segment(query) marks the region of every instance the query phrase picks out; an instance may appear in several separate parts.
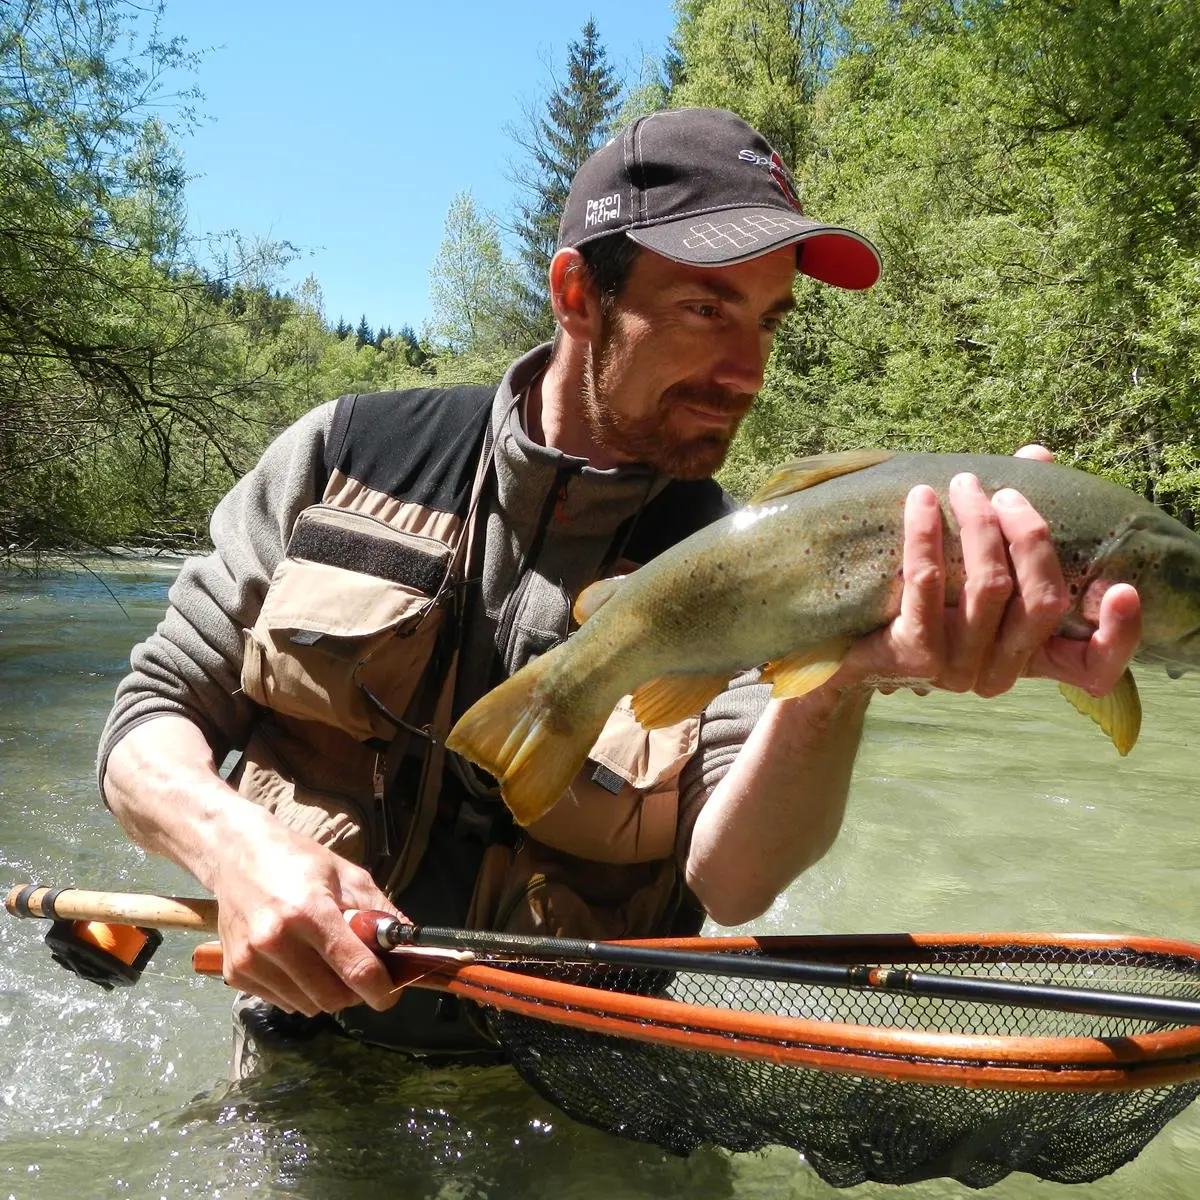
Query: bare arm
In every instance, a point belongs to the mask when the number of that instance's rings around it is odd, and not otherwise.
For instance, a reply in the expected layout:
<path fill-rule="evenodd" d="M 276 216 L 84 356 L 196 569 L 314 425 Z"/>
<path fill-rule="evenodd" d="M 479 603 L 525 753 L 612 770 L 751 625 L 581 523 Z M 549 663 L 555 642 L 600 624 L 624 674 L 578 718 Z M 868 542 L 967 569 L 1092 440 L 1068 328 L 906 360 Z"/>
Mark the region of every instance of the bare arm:
<path fill-rule="evenodd" d="M 686 866 L 687 884 L 714 920 L 725 925 L 740 924 L 762 914 L 789 883 L 828 852 L 841 827 L 852 769 L 870 692 L 864 689 L 843 690 L 827 687 L 796 700 L 771 701 L 727 774 L 714 790 L 696 820 Z"/>
<path fill-rule="evenodd" d="M 269 812 L 241 797 L 219 777 L 214 756 L 244 744 L 256 712 L 240 689 L 242 629 L 253 624 L 298 512 L 321 494 L 324 449 L 333 406 L 325 406 L 302 419 L 268 448 L 259 464 L 219 504 L 212 521 L 214 552 L 187 562 L 171 590 L 171 604 L 156 632 L 133 651 L 131 672 L 121 684 L 100 745 L 101 793 L 132 840 L 182 866 L 218 898 L 226 981 L 286 1008 L 312 1014 L 365 1000 L 380 1009 L 392 1003 L 386 971 L 347 930 L 340 911 L 353 906 L 394 910 L 362 870 L 286 827 Z"/>
<path fill-rule="evenodd" d="M 387 968 L 348 929 L 341 912 L 354 907 L 396 911 L 365 871 L 283 825 L 271 813 L 236 794 L 219 776 L 208 744 L 198 727 L 185 718 L 164 713 L 133 727 L 111 750 L 103 783 L 110 807 L 131 838 L 147 850 L 173 860 L 217 897 L 226 982 L 287 1009 L 312 1015 L 364 1002 L 379 1010 L 395 1003 Z"/>

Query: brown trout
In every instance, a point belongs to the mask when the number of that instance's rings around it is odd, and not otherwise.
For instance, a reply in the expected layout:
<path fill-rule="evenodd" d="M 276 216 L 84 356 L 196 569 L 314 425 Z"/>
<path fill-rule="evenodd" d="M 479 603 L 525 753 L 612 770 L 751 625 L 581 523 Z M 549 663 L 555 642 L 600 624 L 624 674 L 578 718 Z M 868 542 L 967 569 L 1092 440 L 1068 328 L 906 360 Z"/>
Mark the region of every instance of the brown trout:
<path fill-rule="evenodd" d="M 646 729 L 667 726 L 702 710 L 740 670 L 760 665 L 775 698 L 799 697 L 831 678 L 855 640 L 888 623 L 898 614 L 902 585 L 903 510 L 908 491 L 920 482 L 933 486 L 942 503 L 947 603 L 956 603 L 964 575 L 957 525 L 946 497 L 954 474 L 973 472 L 989 496 L 1004 486 L 1019 490 L 1049 523 L 1072 601 L 1058 633 L 1084 639 L 1096 629 L 1100 597 L 1115 582 L 1133 583 L 1140 593 L 1144 628 L 1136 659 L 1166 665 L 1172 675 L 1200 664 L 1200 537 L 1128 489 L 1071 468 L 1022 458 L 856 451 L 798 460 L 779 469 L 746 507 L 700 530 L 625 578 L 599 581 L 579 595 L 574 611 L 583 624 L 567 641 L 536 659 L 478 701 L 454 726 L 447 745 L 492 773 L 517 821 L 528 825 L 556 802 L 578 772 L 616 703 L 631 693 L 634 713 Z M 1134 745 L 1140 726 L 1140 702 L 1128 671 L 1111 694 L 1098 698 L 1064 685 L 1065 697 L 1104 728 L 1122 755 Z"/>

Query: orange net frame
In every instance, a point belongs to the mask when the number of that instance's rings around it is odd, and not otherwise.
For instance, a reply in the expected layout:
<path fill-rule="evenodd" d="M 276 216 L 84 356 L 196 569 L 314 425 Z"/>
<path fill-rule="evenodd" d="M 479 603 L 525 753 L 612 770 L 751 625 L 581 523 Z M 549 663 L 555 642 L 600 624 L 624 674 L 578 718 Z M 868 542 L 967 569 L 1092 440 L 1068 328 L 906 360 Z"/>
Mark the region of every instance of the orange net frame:
<path fill-rule="evenodd" d="M 529 1084 L 576 1120 L 685 1155 L 706 1141 L 738 1152 L 779 1144 L 800 1151 L 826 1182 L 843 1187 L 871 1180 L 900 1184 L 944 1175 L 979 1188 L 1018 1170 L 1061 1182 L 1091 1182 L 1127 1162 L 1200 1092 L 1200 1027 L 899 993 L 590 963 L 518 961 L 496 965 L 436 964 L 398 952 L 390 957 L 396 982 L 443 989 L 479 1006 L 487 1026 Z M 1200 946 L 1161 939 L 1114 936 L 898 934 L 784 938 L 699 938 L 637 942 L 638 946 L 706 952 L 732 960 L 762 957 L 907 968 L 940 974 L 1200 1000 Z"/>

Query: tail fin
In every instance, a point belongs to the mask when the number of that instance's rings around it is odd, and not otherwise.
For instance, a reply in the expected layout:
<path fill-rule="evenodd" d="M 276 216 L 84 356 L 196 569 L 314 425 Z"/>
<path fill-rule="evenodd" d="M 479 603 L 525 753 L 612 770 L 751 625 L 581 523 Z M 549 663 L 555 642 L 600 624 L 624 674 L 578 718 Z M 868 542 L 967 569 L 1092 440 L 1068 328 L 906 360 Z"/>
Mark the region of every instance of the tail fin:
<path fill-rule="evenodd" d="M 575 729 L 535 693 L 555 650 L 536 659 L 481 698 L 456 723 L 447 740 L 447 747 L 489 771 L 500 782 L 502 797 L 519 824 L 526 826 L 542 815 L 560 799 L 582 766 L 602 727 L 603 720 L 594 728 Z"/>

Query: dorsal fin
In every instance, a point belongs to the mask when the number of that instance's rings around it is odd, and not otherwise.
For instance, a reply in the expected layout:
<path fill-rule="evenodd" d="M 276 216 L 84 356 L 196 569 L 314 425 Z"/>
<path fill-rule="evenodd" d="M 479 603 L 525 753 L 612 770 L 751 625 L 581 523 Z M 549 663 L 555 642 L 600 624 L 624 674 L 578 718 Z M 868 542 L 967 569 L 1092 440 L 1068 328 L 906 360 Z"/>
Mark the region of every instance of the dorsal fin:
<path fill-rule="evenodd" d="M 837 452 L 816 455 L 793 460 L 775 469 L 764 484 L 749 500 L 749 504 L 756 505 L 812 487 L 824 481 L 878 464 L 893 456 L 890 450 L 875 449 Z"/>

